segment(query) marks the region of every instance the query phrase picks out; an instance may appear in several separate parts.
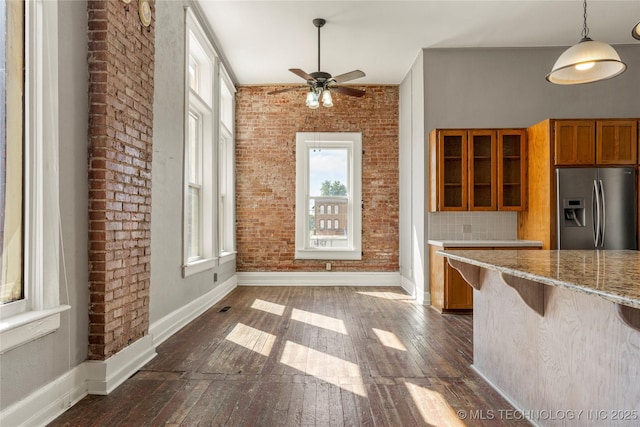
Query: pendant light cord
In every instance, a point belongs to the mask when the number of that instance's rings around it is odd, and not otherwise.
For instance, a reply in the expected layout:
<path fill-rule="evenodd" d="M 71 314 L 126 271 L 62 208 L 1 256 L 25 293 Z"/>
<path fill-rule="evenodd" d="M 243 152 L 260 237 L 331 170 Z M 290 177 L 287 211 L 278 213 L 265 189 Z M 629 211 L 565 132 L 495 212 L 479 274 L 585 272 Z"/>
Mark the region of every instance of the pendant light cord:
<path fill-rule="evenodd" d="M 587 25 L 587 4 L 586 0 L 583 0 L 583 7 L 584 11 L 583 16 L 584 20 L 582 34 L 582 39 L 588 39 L 589 29 Z"/>

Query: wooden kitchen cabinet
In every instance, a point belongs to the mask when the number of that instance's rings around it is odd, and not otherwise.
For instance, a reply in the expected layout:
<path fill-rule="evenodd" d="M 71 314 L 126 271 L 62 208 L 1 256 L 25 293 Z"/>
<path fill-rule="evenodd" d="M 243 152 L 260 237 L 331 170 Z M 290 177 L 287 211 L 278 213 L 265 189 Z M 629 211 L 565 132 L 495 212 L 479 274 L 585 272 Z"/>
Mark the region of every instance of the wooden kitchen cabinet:
<path fill-rule="evenodd" d="M 616 119 L 606 120 L 555 120 L 555 166 L 623 165 L 635 165 L 637 161 L 637 121 Z"/>
<path fill-rule="evenodd" d="M 505 211 L 518 211 L 525 210 L 527 205 L 526 191 L 527 187 L 526 182 L 527 175 L 526 140 L 526 130 L 522 129 L 511 129 L 507 130 L 499 130 L 497 135 L 498 137 L 497 161 L 498 171 L 497 198 L 498 196 L 498 210 Z"/>
<path fill-rule="evenodd" d="M 637 140 L 638 134 L 637 121 L 633 120 L 596 120 L 596 164 L 601 165 L 635 165 L 637 161 Z"/>
<path fill-rule="evenodd" d="M 555 122 L 555 165 L 591 165 L 595 163 L 595 121 L 591 120 L 559 120 Z"/>
<path fill-rule="evenodd" d="M 523 210 L 526 206 L 526 129 L 467 129 L 453 130 L 437 129 L 430 133 L 429 142 L 430 158 L 429 211 L 467 211 Z"/>
<path fill-rule="evenodd" d="M 429 245 L 430 267 L 430 287 L 431 305 L 438 311 L 442 313 L 451 312 L 470 312 L 473 308 L 473 288 L 464 279 L 457 270 L 450 266 L 446 258 L 436 253 L 439 250 L 443 250 L 443 246 Z M 538 247 L 525 246 L 511 247 L 455 247 L 447 246 L 446 250 L 506 250 L 541 249 Z"/>
<path fill-rule="evenodd" d="M 430 181 L 433 186 L 430 193 L 430 205 L 433 211 L 437 210 L 454 211 L 467 211 L 468 191 L 467 177 L 468 167 L 467 142 L 467 130 L 438 130 L 430 133 Z"/>

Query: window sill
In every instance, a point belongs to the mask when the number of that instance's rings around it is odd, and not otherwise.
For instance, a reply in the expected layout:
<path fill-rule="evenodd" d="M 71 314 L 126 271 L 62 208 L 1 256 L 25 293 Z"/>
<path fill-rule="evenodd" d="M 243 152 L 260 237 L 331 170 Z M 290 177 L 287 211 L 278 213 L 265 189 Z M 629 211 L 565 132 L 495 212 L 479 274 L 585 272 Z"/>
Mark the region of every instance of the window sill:
<path fill-rule="evenodd" d="M 30 311 L 3 319 L 0 323 L 0 355 L 10 350 L 53 332 L 60 327 L 60 313 L 70 309 L 71 307 L 67 305 L 61 305 L 57 307 L 43 310 Z"/>
<path fill-rule="evenodd" d="M 195 274 L 209 270 L 213 269 L 216 265 L 217 258 L 207 258 L 209 259 L 198 260 L 182 266 L 182 277 L 188 277 Z"/>

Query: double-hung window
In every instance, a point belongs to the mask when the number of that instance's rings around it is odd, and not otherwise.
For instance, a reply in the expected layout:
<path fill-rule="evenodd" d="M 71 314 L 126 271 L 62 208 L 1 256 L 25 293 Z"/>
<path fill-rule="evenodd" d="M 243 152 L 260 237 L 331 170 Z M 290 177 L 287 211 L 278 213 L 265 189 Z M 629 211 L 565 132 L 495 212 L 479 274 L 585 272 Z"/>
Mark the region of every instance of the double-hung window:
<path fill-rule="evenodd" d="M 58 52 L 57 3 L 43 0 L 27 1 L 6 1 L 0 3 L 0 55 L 1 59 L 0 116 L 2 120 L 0 127 L 0 216 L 1 265 L 0 300 L 0 354 L 13 348 L 56 330 L 60 324 L 60 313 L 70 307 L 59 305 L 60 219 L 58 189 Z"/>
<path fill-rule="evenodd" d="M 362 162 L 362 133 L 308 133 L 298 132 L 296 136 L 296 250 L 295 255 L 297 259 L 311 259 L 360 260 L 362 256 L 361 231 L 362 192 L 361 188 Z"/>
<path fill-rule="evenodd" d="M 214 50 L 201 27 L 191 12 L 187 11 L 185 91 L 186 99 L 184 148 L 185 153 L 184 221 L 183 272 L 184 276 L 213 268 L 217 260 L 216 247 L 217 227 L 215 227 L 215 205 L 214 201 L 216 197 L 215 176 L 217 154 L 214 145 L 215 118 L 217 112 L 215 86 L 217 75 L 217 58 Z"/>

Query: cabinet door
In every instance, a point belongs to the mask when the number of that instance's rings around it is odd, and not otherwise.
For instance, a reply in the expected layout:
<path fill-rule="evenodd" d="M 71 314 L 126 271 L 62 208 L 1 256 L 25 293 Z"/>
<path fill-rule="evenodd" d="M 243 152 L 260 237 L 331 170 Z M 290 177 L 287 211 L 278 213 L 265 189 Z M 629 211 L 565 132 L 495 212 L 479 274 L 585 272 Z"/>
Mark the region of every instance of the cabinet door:
<path fill-rule="evenodd" d="M 467 283 L 457 270 L 447 264 L 446 271 L 444 299 L 444 308 L 451 310 L 468 310 L 473 309 L 473 289 L 471 285 Z"/>
<path fill-rule="evenodd" d="M 438 172 L 438 210 L 445 211 L 467 211 L 467 132 L 463 130 L 442 130 L 438 132 L 437 151 L 438 162 L 437 166 Z"/>
<path fill-rule="evenodd" d="M 498 210 L 507 211 L 521 211 L 526 209 L 526 130 L 522 129 L 515 129 L 511 130 L 498 130 L 498 182 L 497 186 Z"/>
<path fill-rule="evenodd" d="M 595 121 L 589 120 L 559 120 L 555 122 L 555 165 L 593 165 L 595 162 Z"/>
<path fill-rule="evenodd" d="M 637 161 L 637 122 L 630 120 L 598 120 L 596 123 L 596 160 L 598 164 L 605 165 L 635 165 Z"/>
<path fill-rule="evenodd" d="M 497 206 L 496 187 L 496 132 L 492 130 L 471 130 L 468 134 L 469 176 L 469 210 L 496 210 Z"/>

